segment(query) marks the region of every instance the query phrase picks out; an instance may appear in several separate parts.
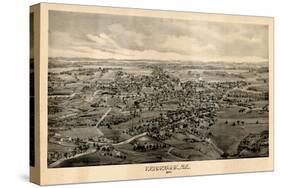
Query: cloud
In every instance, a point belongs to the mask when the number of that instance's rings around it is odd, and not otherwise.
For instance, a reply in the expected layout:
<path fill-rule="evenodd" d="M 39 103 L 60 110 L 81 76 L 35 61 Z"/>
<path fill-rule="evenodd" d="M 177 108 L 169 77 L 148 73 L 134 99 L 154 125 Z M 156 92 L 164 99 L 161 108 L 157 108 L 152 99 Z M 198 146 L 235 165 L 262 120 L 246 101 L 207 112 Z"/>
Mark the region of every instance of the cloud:
<path fill-rule="evenodd" d="M 89 41 L 94 43 L 92 45 L 98 48 L 105 49 L 113 49 L 117 50 L 120 49 L 119 45 L 117 43 L 104 33 L 102 33 L 97 36 L 95 36 L 91 34 L 87 34 L 86 36 L 89 40 Z"/>
<path fill-rule="evenodd" d="M 254 25 L 223 23 L 196 21 L 189 21 L 170 19 L 122 16 L 101 14 L 88 14 L 60 12 L 50 12 L 49 52 L 49 56 L 53 57 L 57 56 L 78 57 L 105 58 L 128 59 L 145 59 L 176 60 L 227 61 L 263 61 L 268 59 L 268 30 L 266 26 L 260 25 Z"/>
<path fill-rule="evenodd" d="M 163 52 L 155 50 L 134 50 L 120 47 L 117 43 L 106 34 L 102 34 L 98 36 L 93 36 L 87 33 L 87 42 L 80 43 L 73 38 L 71 41 L 75 45 L 60 47 L 53 47 L 49 49 L 49 53 L 51 57 L 82 57 L 102 59 L 106 59 L 110 58 L 117 59 L 141 59 L 164 60 L 182 60 L 203 61 L 207 62 L 210 61 L 214 61 L 237 62 L 255 61 L 259 62 L 261 61 L 265 61 L 265 59 L 259 57 L 251 56 L 244 57 L 226 56 L 219 56 L 215 54 L 209 53 L 215 47 L 207 45 L 207 46 L 190 45 L 184 42 L 188 41 L 193 42 L 194 39 L 186 39 L 183 37 L 171 37 L 167 39 L 166 43 L 162 44 L 163 46 L 176 43 L 181 47 L 178 49 L 184 49 L 191 52 L 189 53 Z M 62 37 L 64 39 L 69 39 L 69 35 L 64 36 L 61 32 L 58 36 Z M 64 41 L 66 45 L 69 43 L 65 40 L 61 40 L 60 44 Z"/>
<path fill-rule="evenodd" d="M 127 29 L 120 24 L 113 24 L 108 26 L 108 33 L 121 47 L 134 50 L 134 49 L 139 50 L 144 50 L 145 48 L 145 42 L 146 40 L 145 35 L 144 35 L 141 33 L 134 30 L 131 30 Z"/>

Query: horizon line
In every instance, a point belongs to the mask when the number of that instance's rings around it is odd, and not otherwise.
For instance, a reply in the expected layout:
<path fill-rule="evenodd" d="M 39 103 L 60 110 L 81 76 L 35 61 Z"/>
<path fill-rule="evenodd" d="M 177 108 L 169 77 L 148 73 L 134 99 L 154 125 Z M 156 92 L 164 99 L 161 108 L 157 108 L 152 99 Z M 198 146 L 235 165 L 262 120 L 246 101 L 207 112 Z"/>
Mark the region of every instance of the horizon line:
<path fill-rule="evenodd" d="M 58 58 L 65 59 L 81 59 L 98 60 L 108 60 L 125 61 L 153 61 L 166 62 L 170 61 L 177 62 L 175 61 L 182 62 L 188 62 L 213 63 L 256 63 L 254 64 L 263 63 L 268 63 L 269 61 L 269 59 L 261 61 L 232 61 L 214 60 L 207 61 L 201 60 L 191 60 L 185 59 L 187 60 L 179 59 L 170 60 L 156 59 L 127 59 L 109 58 L 100 58 L 82 57 L 66 57 L 59 56 L 55 57 L 48 57 L 48 59 L 52 58 L 53 59 L 60 59 Z"/>

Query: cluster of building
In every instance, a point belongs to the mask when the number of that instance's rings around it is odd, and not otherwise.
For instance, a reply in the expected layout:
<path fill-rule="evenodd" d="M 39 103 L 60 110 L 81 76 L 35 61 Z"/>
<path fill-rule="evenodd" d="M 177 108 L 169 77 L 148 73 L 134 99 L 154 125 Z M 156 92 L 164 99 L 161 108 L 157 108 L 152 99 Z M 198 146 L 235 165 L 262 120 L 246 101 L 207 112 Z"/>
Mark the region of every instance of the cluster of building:
<path fill-rule="evenodd" d="M 107 138 L 102 136 L 93 137 L 89 138 L 83 138 L 74 137 L 76 138 L 68 137 L 64 137 L 59 134 L 56 133 L 55 135 L 51 136 L 49 136 L 49 143 L 58 144 L 62 146 L 70 147 L 69 148 L 69 150 L 59 151 L 49 151 L 48 154 L 48 163 L 49 165 L 59 160 L 65 160 L 80 156 L 91 152 L 92 151 L 98 152 L 100 155 L 104 156 L 108 156 L 122 159 L 126 159 L 126 155 L 120 151 L 116 150 L 112 145 L 113 144 L 113 140 Z"/>

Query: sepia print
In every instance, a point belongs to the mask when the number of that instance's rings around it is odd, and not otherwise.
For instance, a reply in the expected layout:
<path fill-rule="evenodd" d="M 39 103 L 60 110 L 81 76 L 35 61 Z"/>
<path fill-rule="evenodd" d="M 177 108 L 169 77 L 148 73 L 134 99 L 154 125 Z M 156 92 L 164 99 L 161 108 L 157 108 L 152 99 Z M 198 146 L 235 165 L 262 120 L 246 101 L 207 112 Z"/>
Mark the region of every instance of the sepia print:
<path fill-rule="evenodd" d="M 37 184 L 46 185 L 154 178 L 268 171 L 274 170 L 274 97 L 273 92 L 274 48 L 273 41 L 274 19 L 270 17 L 246 16 L 185 12 L 121 8 L 45 3 L 40 3 L 30 7 L 30 156 L 30 181 Z"/>
<path fill-rule="evenodd" d="M 48 168 L 150 163 L 161 162 L 194 161 L 269 157 L 269 69 L 268 26 L 264 25 L 193 20 L 183 20 L 171 18 L 154 18 L 142 16 L 134 16 L 58 11 L 49 12 L 48 65 Z"/>

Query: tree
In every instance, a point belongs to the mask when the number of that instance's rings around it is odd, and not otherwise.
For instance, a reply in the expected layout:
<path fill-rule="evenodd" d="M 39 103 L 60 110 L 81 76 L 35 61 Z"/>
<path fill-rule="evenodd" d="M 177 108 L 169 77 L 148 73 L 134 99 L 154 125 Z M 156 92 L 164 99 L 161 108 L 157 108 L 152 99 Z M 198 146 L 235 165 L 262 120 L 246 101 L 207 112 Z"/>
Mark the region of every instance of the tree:
<path fill-rule="evenodd" d="M 97 144 L 96 150 L 99 151 L 100 150 L 100 146 L 98 145 Z"/>

